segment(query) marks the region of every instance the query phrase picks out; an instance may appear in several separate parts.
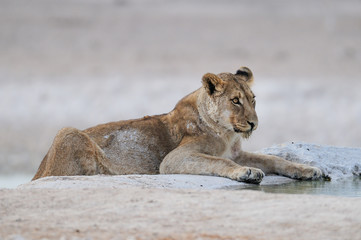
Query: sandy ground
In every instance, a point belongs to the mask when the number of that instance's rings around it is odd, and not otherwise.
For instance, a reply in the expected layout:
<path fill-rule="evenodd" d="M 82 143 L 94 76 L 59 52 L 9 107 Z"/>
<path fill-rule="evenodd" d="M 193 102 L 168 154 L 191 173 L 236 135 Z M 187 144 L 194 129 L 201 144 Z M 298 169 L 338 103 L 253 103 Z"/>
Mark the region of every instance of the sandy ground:
<path fill-rule="evenodd" d="M 354 184 L 353 197 L 339 197 L 303 194 L 274 194 L 248 190 L 255 185 L 242 183 L 219 177 L 188 175 L 134 175 L 112 176 L 96 175 L 98 176 L 72 176 L 46 177 L 20 186 L 16 189 L 0 189 L 0 239 L 278 239 L 353 239 L 358 240 L 361 235 L 361 204 L 358 184 Z M 291 160 L 317 166 L 332 177 L 332 181 L 338 181 L 360 173 L 359 160 L 361 149 L 338 148 L 300 143 L 295 143 L 263 150 L 271 154 L 281 155 Z M 296 183 L 295 180 L 278 176 L 265 176 L 258 188 L 272 187 L 277 188 Z M 304 193 L 309 193 L 310 186 L 304 186 Z"/>
<path fill-rule="evenodd" d="M 360 147 L 361 97 L 359 93 L 361 86 L 361 2 L 356 0 L 284 1 L 187 1 L 139 0 L 133 1 L 121 0 L 89 1 L 73 0 L 57 1 L 35 0 L 0 0 L 0 172 L 2 176 L 18 174 L 34 174 L 41 160 L 47 151 L 58 129 L 65 126 L 71 126 L 83 129 L 100 123 L 169 112 L 180 98 L 199 87 L 201 76 L 207 72 L 235 71 L 240 65 L 247 65 L 254 71 L 256 82 L 254 89 L 257 96 L 257 110 L 261 125 L 251 139 L 243 144 L 246 150 L 258 150 L 273 144 L 298 140 L 330 145 Z"/>
<path fill-rule="evenodd" d="M 361 235 L 361 217 L 359 213 L 361 209 L 360 199 L 336 197 L 301 195 L 268 194 L 260 192 L 246 190 L 238 191 L 217 190 L 165 189 L 119 185 L 108 187 L 74 188 L 69 179 L 62 180 L 60 176 L 55 182 L 65 181 L 61 185 L 68 184 L 68 188 L 58 188 L 36 189 L 36 184 L 26 186 L 22 189 L 10 190 L 0 189 L 0 239 L 7 239 L 279 239 L 358 239 Z"/>

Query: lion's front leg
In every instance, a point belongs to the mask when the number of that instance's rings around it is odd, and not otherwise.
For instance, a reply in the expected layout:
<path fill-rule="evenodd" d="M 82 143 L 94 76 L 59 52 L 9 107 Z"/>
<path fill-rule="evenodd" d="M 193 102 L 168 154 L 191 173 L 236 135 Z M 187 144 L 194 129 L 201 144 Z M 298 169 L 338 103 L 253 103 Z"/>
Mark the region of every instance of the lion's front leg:
<path fill-rule="evenodd" d="M 304 164 L 300 164 L 291 162 L 279 157 L 270 155 L 257 154 L 245 152 L 241 152 L 243 153 L 234 161 L 241 165 L 246 166 L 256 167 L 261 169 L 267 174 L 275 174 L 289 177 L 294 179 L 307 180 L 314 180 L 321 179 L 322 175 L 322 171 L 315 167 L 309 166 Z"/>
<path fill-rule="evenodd" d="M 257 184 L 261 182 L 264 176 L 264 174 L 260 169 L 248 167 L 243 167 L 232 161 L 231 160 L 200 153 L 187 151 L 188 150 L 180 148 L 174 150 L 166 156 L 160 166 L 160 174 L 186 174 L 205 175 L 226 177 L 238 181 Z"/>

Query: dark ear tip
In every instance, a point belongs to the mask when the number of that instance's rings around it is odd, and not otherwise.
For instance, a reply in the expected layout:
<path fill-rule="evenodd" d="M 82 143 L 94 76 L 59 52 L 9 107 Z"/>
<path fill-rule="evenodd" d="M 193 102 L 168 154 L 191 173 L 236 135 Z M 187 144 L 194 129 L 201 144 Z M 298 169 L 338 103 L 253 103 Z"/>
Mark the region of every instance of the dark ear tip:
<path fill-rule="evenodd" d="M 252 77 L 252 73 L 250 69 L 246 67 L 241 67 L 241 68 L 237 70 L 236 75 L 244 76 L 244 77 L 248 78 Z"/>
<path fill-rule="evenodd" d="M 244 76 L 248 78 L 249 77 L 249 73 L 243 70 L 239 69 L 238 71 L 237 69 L 236 75 L 240 75 Z"/>
<path fill-rule="evenodd" d="M 236 73 L 236 75 L 239 75 L 244 76 L 248 78 L 250 75 L 250 73 L 249 72 L 242 69 L 238 69 Z"/>

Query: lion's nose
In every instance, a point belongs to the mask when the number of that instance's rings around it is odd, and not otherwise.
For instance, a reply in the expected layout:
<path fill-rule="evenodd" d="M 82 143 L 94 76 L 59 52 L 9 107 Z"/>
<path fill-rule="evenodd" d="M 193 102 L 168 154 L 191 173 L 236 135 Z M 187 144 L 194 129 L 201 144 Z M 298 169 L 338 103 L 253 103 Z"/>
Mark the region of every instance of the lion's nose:
<path fill-rule="evenodd" d="M 251 127 L 251 131 L 255 129 L 256 125 L 256 123 L 254 122 L 247 121 L 247 122 Z"/>

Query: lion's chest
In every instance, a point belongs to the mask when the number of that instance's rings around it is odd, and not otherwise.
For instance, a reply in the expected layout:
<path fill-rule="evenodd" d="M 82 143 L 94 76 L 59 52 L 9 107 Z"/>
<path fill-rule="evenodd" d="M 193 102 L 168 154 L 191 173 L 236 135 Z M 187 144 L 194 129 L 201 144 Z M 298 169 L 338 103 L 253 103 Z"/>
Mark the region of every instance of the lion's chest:
<path fill-rule="evenodd" d="M 237 158 L 240 155 L 241 151 L 241 140 L 239 136 L 237 135 L 226 138 L 225 139 L 225 149 L 221 156 L 224 158 L 233 159 Z"/>

